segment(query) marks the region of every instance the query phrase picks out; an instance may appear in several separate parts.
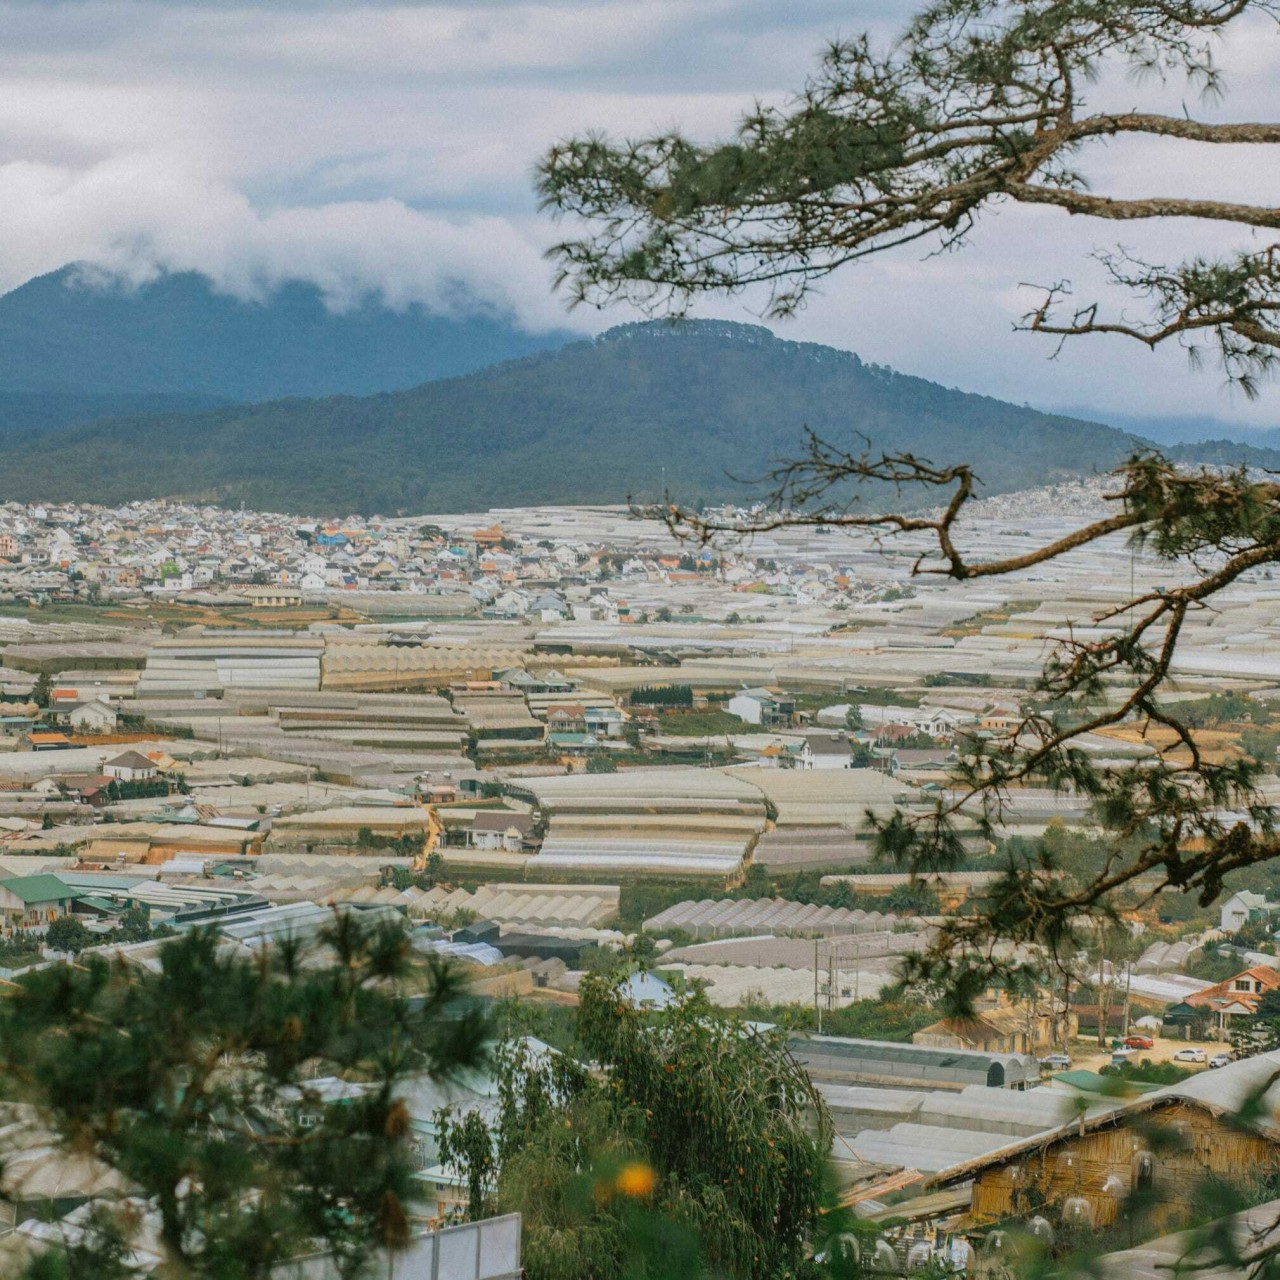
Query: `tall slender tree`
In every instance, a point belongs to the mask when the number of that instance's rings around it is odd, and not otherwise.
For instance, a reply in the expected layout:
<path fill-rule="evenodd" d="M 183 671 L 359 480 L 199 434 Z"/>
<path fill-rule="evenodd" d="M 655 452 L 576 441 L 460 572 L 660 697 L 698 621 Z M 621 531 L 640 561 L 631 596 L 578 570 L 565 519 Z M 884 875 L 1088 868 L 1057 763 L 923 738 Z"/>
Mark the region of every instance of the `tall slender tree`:
<path fill-rule="evenodd" d="M 473 1113 L 443 1117 L 443 1156 L 466 1172 L 475 1208 L 494 1206 L 524 1214 L 525 1263 L 531 1280 L 603 1280 L 710 1275 L 756 1280 L 796 1274 L 818 1223 L 831 1126 L 822 1100 L 778 1033 L 754 1032 L 695 997 L 657 1015 L 633 1008 L 615 978 L 584 979 L 577 1038 L 603 1074 L 598 1078 L 563 1056 L 532 1055 L 518 1043 L 501 1053 L 499 1114 L 492 1128 Z"/>

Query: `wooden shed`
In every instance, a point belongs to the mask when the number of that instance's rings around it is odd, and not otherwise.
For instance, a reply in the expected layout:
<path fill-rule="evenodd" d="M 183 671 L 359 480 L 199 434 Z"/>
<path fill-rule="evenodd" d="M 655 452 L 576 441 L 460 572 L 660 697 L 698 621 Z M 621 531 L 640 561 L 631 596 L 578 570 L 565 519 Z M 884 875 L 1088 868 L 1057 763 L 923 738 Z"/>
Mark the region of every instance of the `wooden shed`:
<path fill-rule="evenodd" d="M 933 1181 L 939 1187 L 973 1180 L 970 1219 L 977 1226 L 1040 1215 L 1081 1228 L 1104 1229 L 1116 1223 L 1127 1209 L 1141 1208 L 1144 1234 L 1173 1228 L 1192 1217 L 1198 1192 L 1211 1177 L 1237 1181 L 1262 1178 L 1280 1171 L 1280 1128 L 1276 1119 L 1280 1095 L 1280 1051 L 1201 1073 L 1182 1083 L 1119 1103 L 1107 1112 L 1077 1119 L 940 1172 Z M 1263 1103 L 1254 1110 L 1249 1104 L 1261 1094 Z M 1248 1110 L 1253 1116 L 1247 1123 L 1238 1118 Z"/>

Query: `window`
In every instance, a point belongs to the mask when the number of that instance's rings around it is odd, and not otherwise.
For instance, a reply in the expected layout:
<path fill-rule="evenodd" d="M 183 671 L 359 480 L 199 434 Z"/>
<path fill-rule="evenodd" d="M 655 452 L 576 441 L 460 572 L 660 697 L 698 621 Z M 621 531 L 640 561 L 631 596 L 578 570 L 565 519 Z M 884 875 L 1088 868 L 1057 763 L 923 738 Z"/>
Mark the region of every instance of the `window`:
<path fill-rule="evenodd" d="M 1252 989 L 1252 983 L 1247 979 L 1236 979 L 1233 984 L 1233 990 L 1241 992 L 1250 992 Z"/>

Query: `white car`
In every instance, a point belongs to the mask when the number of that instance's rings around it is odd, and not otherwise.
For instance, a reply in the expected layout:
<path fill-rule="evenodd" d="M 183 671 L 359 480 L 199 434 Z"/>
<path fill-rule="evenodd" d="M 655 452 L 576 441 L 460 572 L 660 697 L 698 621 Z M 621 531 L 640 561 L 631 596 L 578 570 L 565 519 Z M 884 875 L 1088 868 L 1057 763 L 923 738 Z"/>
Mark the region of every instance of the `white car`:
<path fill-rule="evenodd" d="M 1054 1052 L 1043 1057 L 1038 1061 L 1042 1067 L 1054 1070 L 1065 1070 L 1071 1066 L 1071 1058 L 1064 1052 Z"/>
<path fill-rule="evenodd" d="M 1207 1061 L 1206 1051 L 1200 1048 L 1187 1047 L 1179 1050 L 1173 1054 L 1173 1061 L 1203 1064 Z"/>
<path fill-rule="evenodd" d="M 1222 1052 L 1215 1055 L 1209 1060 L 1208 1065 L 1211 1068 L 1219 1068 L 1227 1066 L 1234 1061 L 1233 1055 L 1227 1052 Z"/>

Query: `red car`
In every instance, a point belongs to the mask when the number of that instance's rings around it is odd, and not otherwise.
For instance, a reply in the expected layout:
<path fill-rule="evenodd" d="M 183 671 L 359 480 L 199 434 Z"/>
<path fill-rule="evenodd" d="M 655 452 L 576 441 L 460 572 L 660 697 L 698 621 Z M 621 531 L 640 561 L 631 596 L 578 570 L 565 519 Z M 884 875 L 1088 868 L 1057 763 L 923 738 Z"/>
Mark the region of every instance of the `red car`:
<path fill-rule="evenodd" d="M 1139 1035 L 1132 1035 L 1123 1039 L 1123 1044 L 1126 1048 L 1149 1050 L 1154 1047 L 1154 1042 L 1150 1037 Z"/>

